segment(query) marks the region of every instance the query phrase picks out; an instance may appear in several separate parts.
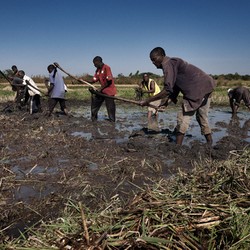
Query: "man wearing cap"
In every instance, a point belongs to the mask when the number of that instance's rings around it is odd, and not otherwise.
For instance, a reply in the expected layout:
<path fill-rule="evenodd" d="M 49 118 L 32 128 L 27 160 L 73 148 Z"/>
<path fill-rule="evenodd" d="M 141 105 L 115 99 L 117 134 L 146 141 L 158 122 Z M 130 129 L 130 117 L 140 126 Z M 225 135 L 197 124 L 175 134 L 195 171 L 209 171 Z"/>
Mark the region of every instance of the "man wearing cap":
<path fill-rule="evenodd" d="M 232 88 L 228 89 L 228 94 L 230 106 L 233 114 L 236 114 L 239 108 L 240 104 L 240 103 L 243 99 L 243 101 L 246 107 L 250 110 L 250 92 L 248 88 L 241 86 L 240 87 Z"/>

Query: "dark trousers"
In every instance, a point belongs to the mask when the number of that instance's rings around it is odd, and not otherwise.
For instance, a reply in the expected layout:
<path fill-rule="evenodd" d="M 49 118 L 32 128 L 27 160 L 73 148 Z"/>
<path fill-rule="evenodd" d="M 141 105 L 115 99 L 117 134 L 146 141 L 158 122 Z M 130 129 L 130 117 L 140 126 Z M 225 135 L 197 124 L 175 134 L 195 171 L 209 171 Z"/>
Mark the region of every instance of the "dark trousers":
<path fill-rule="evenodd" d="M 25 106 L 28 103 L 30 96 L 28 92 L 28 90 L 27 86 L 23 86 L 25 87 L 17 87 L 17 93 L 15 99 L 15 100 L 18 106 L 19 104 L 20 108 L 21 106 Z"/>
<path fill-rule="evenodd" d="M 49 98 L 48 104 L 49 106 L 49 113 L 50 115 L 53 111 L 57 103 L 59 102 L 61 110 L 62 111 L 65 113 L 66 106 L 65 99 L 59 98 Z"/>
<path fill-rule="evenodd" d="M 115 122 L 116 105 L 115 104 L 114 99 L 104 97 L 92 94 L 91 99 L 91 117 L 92 121 L 93 121 L 97 120 L 98 114 L 98 112 L 103 102 L 105 101 L 106 107 L 108 114 L 109 120 Z"/>
<path fill-rule="evenodd" d="M 30 97 L 30 101 L 29 99 L 30 104 L 29 107 L 30 105 L 29 109 L 30 107 L 30 114 L 36 113 L 41 110 L 41 108 L 40 95 L 36 94 L 36 95 Z"/>

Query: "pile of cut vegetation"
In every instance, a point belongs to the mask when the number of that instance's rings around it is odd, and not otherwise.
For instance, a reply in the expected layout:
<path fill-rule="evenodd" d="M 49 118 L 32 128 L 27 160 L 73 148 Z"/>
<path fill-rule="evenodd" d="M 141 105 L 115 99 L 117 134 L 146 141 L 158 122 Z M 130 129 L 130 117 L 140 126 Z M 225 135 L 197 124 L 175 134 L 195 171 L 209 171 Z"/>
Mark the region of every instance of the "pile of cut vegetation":
<path fill-rule="evenodd" d="M 8 249 L 27 249 L 31 247 L 35 249 L 172 249 L 190 249 L 194 250 L 203 249 L 249 249 L 250 243 L 250 150 L 246 149 L 242 151 L 231 151 L 228 160 L 221 162 L 206 160 L 194 164 L 193 170 L 188 173 L 181 171 L 171 179 L 159 181 L 152 186 L 148 186 L 134 197 L 127 205 L 122 206 L 118 195 L 114 196 L 100 211 L 90 211 L 81 204 L 69 201 L 65 209 L 65 216 L 48 223 L 42 222 L 38 229 L 30 228 L 27 236 L 23 236 L 16 240 L 9 243 Z"/>

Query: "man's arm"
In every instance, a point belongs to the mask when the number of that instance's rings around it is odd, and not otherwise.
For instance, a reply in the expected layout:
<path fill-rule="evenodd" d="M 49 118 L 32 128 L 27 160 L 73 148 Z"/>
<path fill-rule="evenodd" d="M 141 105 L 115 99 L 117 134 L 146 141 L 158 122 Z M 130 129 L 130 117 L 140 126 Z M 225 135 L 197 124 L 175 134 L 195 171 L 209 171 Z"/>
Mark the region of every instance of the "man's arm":
<path fill-rule="evenodd" d="M 107 80 L 105 84 L 106 85 L 104 85 L 98 90 L 101 92 L 106 88 L 108 87 L 112 84 L 112 80 Z"/>
<path fill-rule="evenodd" d="M 146 106 L 151 102 L 162 99 L 167 98 L 168 98 L 170 94 L 167 90 L 163 89 L 162 91 L 154 96 L 150 97 L 145 100 L 140 102 L 141 107 L 142 106 Z"/>
<path fill-rule="evenodd" d="M 54 83 L 49 82 L 51 83 L 50 84 L 48 87 L 48 95 L 50 95 L 54 87 Z"/>
<path fill-rule="evenodd" d="M 12 86 L 21 87 L 25 86 L 26 84 L 25 85 L 23 80 L 24 79 L 22 79 L 18 77 L 14 77 L 12 83 L 11 84 Z"/>
<path fill-rule="evenodd" d="M 148 91 L 144 91 L 144 93 L 150 93 L 148 94 L 153 93 L 155 93 L 155 81 L 152 80 L 150 83 L 150 87 Z"/>

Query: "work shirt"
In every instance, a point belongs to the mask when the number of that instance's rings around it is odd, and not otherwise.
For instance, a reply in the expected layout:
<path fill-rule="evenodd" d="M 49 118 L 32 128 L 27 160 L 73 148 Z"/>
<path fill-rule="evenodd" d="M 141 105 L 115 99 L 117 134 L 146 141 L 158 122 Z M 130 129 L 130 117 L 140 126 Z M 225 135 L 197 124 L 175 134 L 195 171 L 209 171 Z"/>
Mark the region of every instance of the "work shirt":
<path fill-rule="evenodd" d="M 164 86 L 165 90 L 169 93 L 171 100 L 175 101 L 180 91 L 183 95 L 183 107 L 186 112 L 193 111 L 199 108 L 202 104 L 203 98 L 213 91 L 216 85 L 216 84 L 212 77 L 207 74 L 200 69 L 193 65 L 188 63 L 183 60 L 179 58 L 170 58 L 166 56 L 163 60 L 162 65 L 164 76 Z"/>
<path fill-rule="evenodd" d="M 54 86 L 50 93 L 50 97 L 53 98 L 57 98 L 64 99 L 65 97 L 65 86 L 63 78 L 59 72 L 57 70 L 55 74 L 55 68 L 49 75 L 49 80 L 50 84 L 53 84 Z"/>
<path fill-rule="evenodd" d="M 151 90 L 150 85 L 151 87 L 151 82 L 154 81 L 155 85 L 155 92 L 153 93 L 149 93 L 149 96 L 153 96 L 159 93 L 161 92 L 159 91 L 161 91 L 159 86 L 158 85 L 153 79 L 149 78 L 149 81 L 148 82 L 142 81 L 142 85 L 145 90 L 147 91 Z"/>
<path fill-rule="evenodd" d="M 30 96 L 39 95 L 40 95 L 40 92 L 36 84 L 33 80 L 33 79 L 26 75 L 24 75 L 23 80 L 23 85 L 27 85 L 28 87 L 28 91 Z M 28 83 L 26 82 L 27 80 L 28 82 Z"/>
<path fill-rule="evenodd" d="M 107 95 L 113 96 L 117 93 L 116 91 L 116 87 L 114 83 L 114 80 L 112 75 L 111 68 L 107 65 L 105 63 L 101 69 L 97 69 L 93 78 L 93 82 L 95 82 L 99 81 L 102 87 L 106 85 L 107 81 L 111 80 L 112 82 L 109 86 L 103 89 L 102 93 L 106 94 Z"/>
<path fill-rule="evenodd" d="M 238 87 L 233 89 L 228 93 L 229 98 L 234 100 L 234 103 L 238 106 L 239 106 L 242 99 L 244 102 L 247 107 L 250 107 L 250 92 L 248 88 L 242 87 Z"/>

